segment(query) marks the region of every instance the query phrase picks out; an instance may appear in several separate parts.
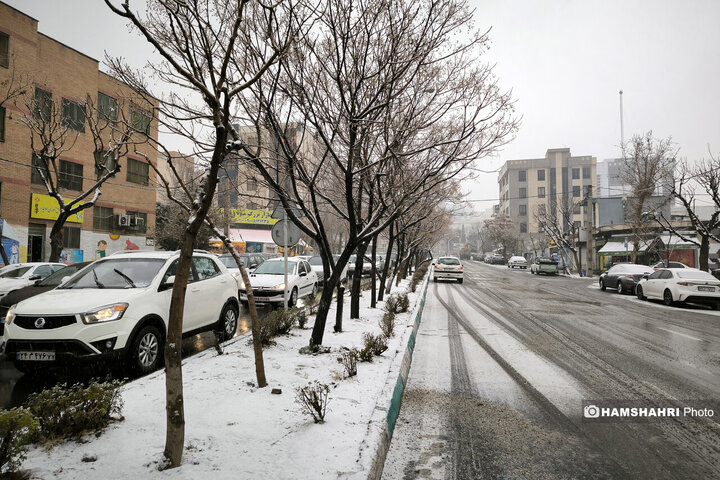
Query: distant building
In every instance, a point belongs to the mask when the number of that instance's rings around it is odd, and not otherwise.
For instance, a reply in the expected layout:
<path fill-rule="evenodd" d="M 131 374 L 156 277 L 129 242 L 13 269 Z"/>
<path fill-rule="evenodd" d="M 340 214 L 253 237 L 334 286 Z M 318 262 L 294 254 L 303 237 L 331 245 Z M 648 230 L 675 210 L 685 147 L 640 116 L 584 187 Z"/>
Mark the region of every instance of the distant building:
<path fill-rule="evenodd" d="M 185 194 L 181 190 L 181 184 L 189 187 L 192 192 L 199 181 L 199 175 L 200 169 L 196 169 L 196 161 L 195 157 L 178 152 L 173 151 L 168 154 L 160 153 L 158 156 L 157 168 L 163 178 L 168 181 L 171 193 L 179 199 L 184 200 Z M 162 203 L 166 203 L 170 202 L 165 185 L 159 177 L 157 180 L 157 202 Z"/>

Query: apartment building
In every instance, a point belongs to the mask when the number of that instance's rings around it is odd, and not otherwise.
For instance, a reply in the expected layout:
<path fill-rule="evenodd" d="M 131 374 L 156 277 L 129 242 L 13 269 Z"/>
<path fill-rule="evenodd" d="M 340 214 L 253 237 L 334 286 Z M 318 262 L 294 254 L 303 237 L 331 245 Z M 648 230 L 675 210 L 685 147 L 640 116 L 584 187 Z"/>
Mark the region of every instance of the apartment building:
<path fill-rule="evenodd" d="M 155 106 L 144 101 L 127 85 L 99 70 L 99 61 L 38 31 L 38 20 L 0 2 L 0 83 L 13 79 L 28 82 L 25 95 L 2 103 L 0 110 L 0 217 L 7 232 L 13 232 L 13 238 L 3 238 L 3 244 L 12 248 L 14 261 L 46 261 L 50 253 L 49 232 L 60 212 L 57 201 L 49 196 L 34 161 L 30 130 L 21 122 L 22 116 L 44 115 L 51 111 L 59 112 L 72 140 L 59 158 L 58 172 L 50 173 L 57 182 L 59 192 L 67 202 L 93 186 L 97 178 L 94 138 L 90 130 L 85 106 L 89 98 L 96 107 L 90 114 L 100 115 L 116 124 L 118 118 L 125 118 L 134 129 L 133 139 L 149 136 L 157 138 L 157 122 L 154 117 Z M 147 143 L 136 146 L 141 155 L 130 154 L 119 159 L 121 171 L 101 188 L 102 194 L 94 206 L 70 218 L 65 225 L 63 239 L 63 260 L 70 262 L 95 259 L 119 250 L 152 249 L 155 220 L 156 185 L 155 176 L 147 161 L 157 162 L 157 150 Z"/>
<path fill-rule="evenodd" d="M 572 211 L 572 221 L 583 223 L 582 208 L 579 204 L 583 197 L 587 185 L 597 186 L 596 158 L 591 156 L 572 156 L 569 148 L 548 149 L 544 158 L 508 160 L 501 169 L 498 176 L 500 202 L 496 209 L 496 213 L 504 213 L 512 219 L 520 237 L 540 233 L 536 214 L 555 211 L 560 219 L 563 204 Z"/>

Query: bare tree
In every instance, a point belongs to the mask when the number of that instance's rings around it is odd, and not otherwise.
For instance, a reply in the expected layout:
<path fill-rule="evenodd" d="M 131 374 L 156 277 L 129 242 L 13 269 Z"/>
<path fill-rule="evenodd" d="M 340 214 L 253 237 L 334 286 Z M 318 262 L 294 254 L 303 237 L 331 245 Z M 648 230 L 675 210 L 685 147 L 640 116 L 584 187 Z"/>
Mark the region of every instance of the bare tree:
<path fill-rule="evenodd" d="M 563 250 L 571 251 L 572 256 L 572 262 L 578 274 L 581 274 L 581 266 L 578 251 L 578 243 L 580 226 L 573 221 L 574 209 L 580 204 L 562 201 L 557 204 L 557 209 L 538 208 L 533 213 L 539 227 L 543 231 L 544 235 L 551 239 L 557 246 Z M 564 256 L 561 251 L 560 257 L 564 265 Z"/>
<path fill-rule="evenodd" d="M 659 224 L 683 240 L 699 247 L 699 269 L 709 271 L 709 244 L 711 239 L 720 243 L 720 236 L 716 233 L 720 226 L 720 157 L 716 158 L 710 154 L 711 159 L 698 162 L 694 167 L 690 167 L 686 160 L 681 163 L 677 177 L 671 187 L 670 195 L 682 205 L 686 211 L 696 235 L 690 235 L 675 226 L 661 211 L 655 217 Z M 696 188 L 695 182 L 713 202 L 715 210 L 708 219 L 702 219 L 695 210 Z"/>
<path fill-rule="evenodd" d="M 672 178 L 677 151 L 674 147 L 670 138 L 660 140 L 653 138 L 652 130 L 642 135 L 635 135 L 629 142 L 620 177 L 630 188 L 630 196 L 627 201 L 627 217 L 632 230 L 633 243 L 632 262 L 636 262 L 642 241 L 654 222 L 648 218 L 648 209 L 650 205 L 650 200 L 655 194 L 658 187 L 668 182 L 668 178 Z M 657 204 L 652 207 L 657 209 Z"/>
<path fill-rule="evenodd" d="M 185 293 L 196 235 L 206 220 L 215 192 L 220 168 L 229 154 L 242 148 L 232 124 L 239 97 L 260 78 L 285 50 L 293 34 L 286 28 L 286 20 L 283 15 L 292 15 L 292 5 L 270 6 L 250 0 L 195 2 L 178 2 L 170 0 L 150 0 L 144 13 L 132 10 L 128 0 L 117 5 L 111 0 L 105 0 L 106 5 L 116 14 L 126 19 L 157 53 L 161 60 L 147 65 L 146 70 L 172 89 L 167 95 L 152 95 L 145 74 L 129 67 L 120 59 L 107 59 L 112 72 L 138 91 L 149 97 L 161 98 L 159 118 L 163 126 L 172 133 L 184 136 L 194 142 L 197 155 L 206 159 L 206 165 L 198 187 L 192 194 L 171 300 L 165 355 L 167 428 L 164 454 L 169 468 L 181 465 L 184 442 L 184 408 L 181 361 L 181 345 Z"/>
<path fill-rule="evenodd" d="M 505 257 L 508 250 L 513 251 L 517 248 L 517 233 L 514 222 L 507 214 L 499 214 L 494 217 L 483 222 L 488 231 L 488 238 L 494 252 L 498 248 L 502 248 Z"/>

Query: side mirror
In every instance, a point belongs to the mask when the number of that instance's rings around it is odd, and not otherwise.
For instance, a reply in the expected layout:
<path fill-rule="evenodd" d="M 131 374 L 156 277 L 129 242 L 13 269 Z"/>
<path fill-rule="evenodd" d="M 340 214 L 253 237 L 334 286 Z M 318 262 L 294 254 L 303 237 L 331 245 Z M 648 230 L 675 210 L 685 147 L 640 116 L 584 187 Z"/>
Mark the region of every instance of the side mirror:
<path fill-rule="evenodd" d="M 176 276 L 172 275 L 171 275 L 160 284 L 159 291 L 164 291 L 170 289 L 171 289 L 174 284 Z"/>
<path fill-rule="evenodd" d="M 302 272 L 298 275 L 301 277 L 303 277 L 307 276 L 307 273 L 306 272 Z"/>
<path fill-rule="evenodd" d="M 32 281 L 36 280 L 40 280 L 42 279 L 41 275 L 35 274 L 28 277 L 28 280 Z"/>
<path fill-rule="evenodd" d="M 646 274 L 642 276 L 642 278 L 647 280 L 649 277 L 649 276 L 650 275 Z"/>
<path fill-rule="evenodd" d="M 60 284 L 64 283 L 71 278 L 72 278 L 72 275 L 67 275 L 69 276 L 66 276 L 62 278 Z"/>
<path fill-rule="evenodd" d="M 249 266 L 250 271 L 251 270 L 255 270 L 253 269 L 257 268 L 258 264 L 254 263 Z"/>

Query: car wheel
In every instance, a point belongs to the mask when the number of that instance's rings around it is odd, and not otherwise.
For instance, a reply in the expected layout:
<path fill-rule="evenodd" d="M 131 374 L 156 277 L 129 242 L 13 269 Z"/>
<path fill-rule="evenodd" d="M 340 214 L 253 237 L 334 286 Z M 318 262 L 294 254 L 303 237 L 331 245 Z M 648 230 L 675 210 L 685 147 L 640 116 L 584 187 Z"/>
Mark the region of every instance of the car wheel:
<path fill-rule="evenodd" d="M 317 296 L 318 290 L 318 284 L 316 283 L 314 283 L 313 288 L 311 294 L 311 295 L 313 299 Z"/>
<path fill-rule="evenodd" d="M 623 282 L 618 282 L 617 287 L 617 293 L 621 295 L 622 295 L 625 293 L 624 286 L 622 283 Z"/>
<path fill-rule="evenodd" d="M 461 284 L 463 283 L 463 279 L 461 279 L 463 278 L 459 279 L 458 278 L 457 283 Z"/>
<path fill-rule="evenodd" d="M 636 288 L 636 294 L 638 299 L 642 300 L 646 300 L 646 298 L 643 294 L 643 291 L 642 287 L 638 285 Z"/>
<path fill-rule="evenodd" d="M 141 374 L 147 374 L 157 369 L 162 365 L 164 352 L 164 348 L 162 336 L 156 327 L 149 325 L 140 330 L 133 340 L 129 353 L 130 367 L 134 370 Z"/>
<path fill-rule="evenodd" d="M 663 303 L 668 306 L 672 306 L 674 302 L 672 295 L 672 292 L 668 289 L 667 288 L 664 292 L 663 297 Z"/>
<path fill-rule="evenodd" d="M 288 307 L 293 307 L 295 306 L 297 302 L 298 294 L 297 288 L 293 288 L 290 297 L 288 301 Z"/>
<path fill-rule="evenodd" d="M 238 312 L 236 307 L 231 304 L 227 304 L 222 311 L 216 328 L 218 332 L 221 332 L 221 337 L 223 341 L 232 338 L 236 331 L 238 323 Z"/>
<path fill-rule="evenodd" d="M 599 282 L 599 286 L 602 292 L 606 290 L 606 287 L 602 278 L 601 280 L 600 278 Z"/>

